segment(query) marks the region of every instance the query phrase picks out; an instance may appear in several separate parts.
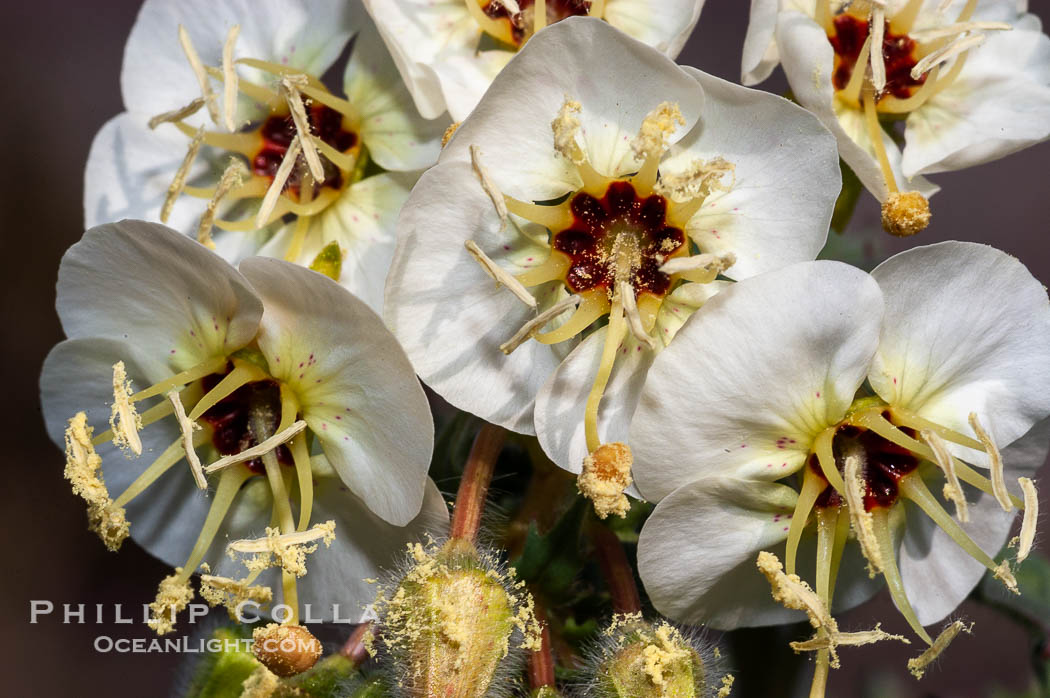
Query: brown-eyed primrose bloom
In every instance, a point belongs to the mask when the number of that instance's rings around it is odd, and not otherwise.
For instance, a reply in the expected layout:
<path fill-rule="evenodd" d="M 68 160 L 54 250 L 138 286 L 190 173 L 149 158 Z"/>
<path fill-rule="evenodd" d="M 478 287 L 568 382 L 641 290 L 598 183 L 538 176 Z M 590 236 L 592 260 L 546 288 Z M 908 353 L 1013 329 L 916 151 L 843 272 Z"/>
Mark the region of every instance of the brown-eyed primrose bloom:
<path fill-rule="evenodd" d="M 570 17 L 587 17 L 604 21 L 630 36 L 651 46 L 673 59 L 678 55 L 699 19 L 705 0 L 363 0 L 388 46 L 421 114 L 432 119 L 447 111 L 454 121 L 461 121 L 474 108 L 496 75 L 533 36 L 547 26 Z"/>
<path fill-rule="evenodd" d="M 797 100 L 819 117 L 837 137 L 841 156 L 883 205 L 883 228 L 896 235 L 911 235 L 925 228 L 931 216 L 926 198 L 938 189 L 921 175 L 964 168 L 994 160 L 1050 137 L 1050 38 L 1042 33 L 1039 18 L 1026 12 L 1027 2 L 1004 0 L 753 0 L 743 59 L 743 82 L 748 85 L 765 79 L 780 61 Z M 895 121 L 904 120 L 903 147 L 899 147 L 893 135 Z"/>
<path fill-rule="evenodd" d="M 128 221 L 93 228 L 62 257 L 56 306 L 67 337 L 47 356 L 41 377 L 42 405 L 50 437 L 67 449 L 66 477 L 88 506 L 89 525 L 113 551 L 129 536 L 176 569 L 161 584 L 150 623 L 159 634 L 171 631 L 176 615 L 194 596 L 188 582 L 195 571 L 203 571 L 201 594 L 234 610 L 241 601 L 267 602 L 274 596 L 261 574 L 270 567 L 279 568 L 283 601 L 291 610 L 277 620 L 298 623 L 301 602 L 310 603 L 313 618 L 350 617 L 375 596 L 366 581 L 430 523 L 441 524 L 447 515 L 441 496 L 426 476 L 434 433 L 427 401 L 407 359 L 378 317 L 362 302 L 323 275 L 283 261 L 257 257 L 242 261 L 239 272 L 201 244 L 159 224 Z"/>
<path fill-rule="evenodd" d="M 741 282 L 711 300 L 654 362 L 632 425 L 636 480 L 642 495 L 659 502 L 642 531 L 639 544 L 639 572 L 656 609 L 677 620 L 728 628 L 790 622 L 804 610 L 815 630 L 813 638 L 792 646 L 817 652 L 816 686 L 821 696 L 829 667 L 838 665 L 837 647 L 887 639 L 881 630 L 841 633 L 830 612 L 863 602 L 882 581 L 915 634 L 930 647 L 908 665 L 917 676 L 964 626 L 952 622 L 938 641 L 923 628 L 951 614 L 987 570 L 1016 593 L 1010 561 L 994 562 L 1020 509 L 1023 521 L 1015 552 L 1018 562 L 1028 556 L 1035 534 L 1037 499 L 1032 475 L 1043 461 L 1049 436 L 1044 419 L 1050 414 L 1050 310 L 1045 289 L 1018 260 L 983 244 L 948 242 L 899 253 L 868 274 L 838 262 L 807 262 Z M 677 367 L 688 360 L 693 370 L 681 373 Z"/>
<path fill-rule="evenodd" d="M 445 123 L 419 117 L 388 53 L 359 2 L 311 2 L 307 0 L 260 0 L 248 4 L 224 0 L 146 0 L 126 44 L 121 80 L 125 112 L 110 120 L 96 135 L 87 164 L 84 204 L 87 227 L 125 218 L 164 222 L 207 245 L 233 264 L 250 255 L 261 254 L 339 272 L 335 279 L 377 311 L 381 307 L 383 284 L 393 251 L 395 218 L 418 174 L 436 160 Z M 321 82 L 355 33 L 352 53 L 341 75 L 342 96 Z"/>
<path fill-rule="evenodd" d="M 814 257 L 822 245 L 839 183 L 833 139 L 812 116 L 780 98 L 739 87 L 673 63 L 660 53 L 593 19 L 569 18 L 537 34 L 505 69 L 414 190 L 400 217 L 398 247 L 387 284 L 385 319 L 406 350 L 422 379 L 454 405 L 514 431 L 538 434 L 544 449 L 558 465 L 579 474 L 586 458 L 592 466 L 580 486 L 601 501 L 601 513 L 623 512 L 627 503 L 621 492 L 630 482 L 626 429 L 648 366 L 689 315 L 729 281 Z"/>

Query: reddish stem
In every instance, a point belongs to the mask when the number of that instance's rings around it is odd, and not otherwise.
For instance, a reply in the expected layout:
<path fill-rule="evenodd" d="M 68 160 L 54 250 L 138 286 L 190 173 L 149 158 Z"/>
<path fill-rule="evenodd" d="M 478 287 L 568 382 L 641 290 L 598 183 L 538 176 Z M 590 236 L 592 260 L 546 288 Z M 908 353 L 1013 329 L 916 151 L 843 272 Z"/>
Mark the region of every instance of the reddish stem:
<path fill-rule="evenodd" d="M 641 609 L 639 593 L 634 578 L 633 572 L 622 545 L 617 536 L 604 525 L 593 523 L 590 527 L 590 538 L 595 550 L 602 573 L 609 590 L 615 612 L 625 614 L 639 613 Z"/>
<path fill-rule="evenodd" d="M 488 489 L 491 482 L 496 462 L 506 437 L 506 430 L 498 426 L 486 423 L 481 428 L 471 448 L 457 495 L 450 530 L 450 538 L 473 541 L 478 531 Z"/>
<path fill-rule="evenodd" d="M 365 644 L 365 639 L 371 632 L 373 628 L 373 621 L 368 621 L 357 626 L 344 644 L 339 653 L 353 663 L 354 667 L 360 666 L 368 660 L 369 654 Z"/>
<path fill-rule="evenodd" d="M 534 613 L 541 627 L 541 644 L 540 649 L 529 654 L 528 665 L 528 674 L 529 686 L 533 690 L 548 686 L 555 686 L 555 678 L 554 661 L 551 646 L 551 638 L 545 612 L 542 606 L 537 602 L 534 608 Z"/>

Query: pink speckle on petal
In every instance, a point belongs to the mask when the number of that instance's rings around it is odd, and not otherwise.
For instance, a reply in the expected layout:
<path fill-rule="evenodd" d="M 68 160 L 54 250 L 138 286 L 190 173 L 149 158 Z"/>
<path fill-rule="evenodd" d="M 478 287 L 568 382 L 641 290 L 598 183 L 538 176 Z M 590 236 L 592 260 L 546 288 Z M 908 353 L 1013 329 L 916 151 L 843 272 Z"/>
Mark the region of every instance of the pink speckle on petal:
<path fill-rule="evenodd" d="M 821 392 L 817 391 L 816 393 L 816 397 L 819 399 L 821 396 Z"/>
<path fill-rule="evenodd" d="M 786 527 L 783 527 L 783 531 L 785 532 L 789 531 L 789 527 L 788 526 L 784 526 Z"/>
<path fill-rule="evenodd" d="M 335 415 L 335 419 L 337 420 L 341 420 L 342 418 L 342 416 L 340 415 Z"/>

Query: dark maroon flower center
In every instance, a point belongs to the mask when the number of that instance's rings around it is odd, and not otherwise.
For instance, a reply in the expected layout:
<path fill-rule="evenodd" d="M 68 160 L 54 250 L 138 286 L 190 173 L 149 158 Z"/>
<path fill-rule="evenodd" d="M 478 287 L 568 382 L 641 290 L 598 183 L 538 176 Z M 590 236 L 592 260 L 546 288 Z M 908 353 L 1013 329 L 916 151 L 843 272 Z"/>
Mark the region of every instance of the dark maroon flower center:
<path fill-rule="evenodd" d="M 840 473 L 844 470 L 846 455 L 851 453 L 860 457 L 863 464 L 861 475 L 864 482 L 864 507 L 867 512 L 877 507 L 888 508 L 895 503 L 899 495 L 898 480 L 915 470 L 919 464 L 919 459 L 907 449 L 891 442 L 872 431 L 852 425 L 843 425 L 838 428 L 832 443 L 836 466 Z M 819 507 L 840 506 L 844 503 L 844 497 L 829 484 L 818 497 L 815 506 Z M 816 455 L 812 454 L 809 460 L 809 468 L 824 478 Z M 908 437 L 915 438 L 917 432 L 906 427 L 899 427 Z"/>
<path fill-rule="evenodd" d="M 926 74 L 916 80 L 909 73 L 919 60 L 915 56 L 916 42 L 905 34 L 899 35 L 892 32 L 888 21 L 885 28 L 882 48 L 887 80 L 884 93 L 902 99 L 910 97 L 926 80 Z M 846 13 L 833 18 L 834 33 L 828 37 L 836 55 L 832 81 L 836 90 L 843 90 L 850 80 L 870 30 L 868 20 Z M 861 65 L 860 70 L 867 69 Z"/>
<path fill-rule="evenodd" d="M 281 410 L 280 389 L 276 381 L 264 380 L 246 384 L 218 402 L 198 419 L 212 428 L 212 443 L 218 453 L 225 456 L 239 453 L 258 444 L 273 434 L 277 429 Z M 265 417 L 267 434 L 257 437 L 251 427 L 252 410 L 261 408 Z M 282 444 L 274 450 L 281 465 L 295 465 L 288 447 Z M 213 374 L 202 379 L 202 386 L 206 394 L 225 376 L 219 374 Z M 245 462 L 248 468 L 259 475 L 266 471 L 260 457 Z"/>
<path fill-rule="evenodd" d="M 551 24 L 571 16 L 586 16 L 589 12 L 591 4 L 590 0 L 547 0 L 546 4 L 547 24 Z M 516 20 L 499 0 L 489 0 L 482 9 L 487 16 L 495 20 L 504 19 L 509 23 L 512 37 L 519 47 L 526 37 L 526 28 L 520 19 Z M 518 5 L 522 13 L 534 6 L 536 0 L 518 0 Z M 466 0 L 473 3 L 478 0 Z"/>

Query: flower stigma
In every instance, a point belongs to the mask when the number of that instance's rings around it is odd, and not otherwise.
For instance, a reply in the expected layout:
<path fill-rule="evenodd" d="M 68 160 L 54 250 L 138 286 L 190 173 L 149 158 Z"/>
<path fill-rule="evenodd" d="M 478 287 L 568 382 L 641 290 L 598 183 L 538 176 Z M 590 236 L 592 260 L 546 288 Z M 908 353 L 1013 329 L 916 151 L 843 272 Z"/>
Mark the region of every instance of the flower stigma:
<path fill-rule="evenodd" d="M 582 16 L 603 17 L 605 0 L 465 0 L 468 12 L 482 30 L 484 36 L 514 50 L 518 50 L 537 32 L 549 25 L 571 16 Z"/>

